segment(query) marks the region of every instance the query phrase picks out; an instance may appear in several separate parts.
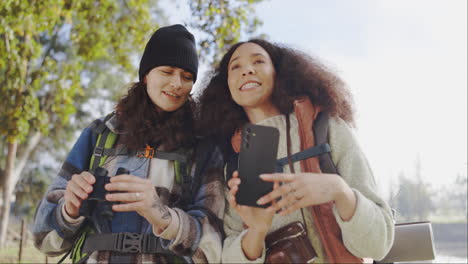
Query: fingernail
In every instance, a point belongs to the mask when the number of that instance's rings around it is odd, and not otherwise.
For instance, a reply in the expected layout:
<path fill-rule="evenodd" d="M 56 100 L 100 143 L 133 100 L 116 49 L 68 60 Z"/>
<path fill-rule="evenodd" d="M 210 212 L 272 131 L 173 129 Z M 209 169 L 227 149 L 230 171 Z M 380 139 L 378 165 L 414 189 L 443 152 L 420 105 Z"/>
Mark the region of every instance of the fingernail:
<path fill-rule="evenodd" d="M 263 198 L 259 198 L 261 199 L 257 200 L 257 204 L 261 205 L 265 202 Z"/>
<path fill-rule="evenodd" d="M 266 177 L 267 174 L 262 174 L 258 177 L 262 178 Z"/>

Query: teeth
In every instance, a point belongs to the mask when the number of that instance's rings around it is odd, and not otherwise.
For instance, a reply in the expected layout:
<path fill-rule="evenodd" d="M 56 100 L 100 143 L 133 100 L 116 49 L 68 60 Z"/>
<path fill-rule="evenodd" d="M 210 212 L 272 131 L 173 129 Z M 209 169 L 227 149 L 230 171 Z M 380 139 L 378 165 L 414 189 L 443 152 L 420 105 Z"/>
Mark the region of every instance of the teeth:
<path fill-rule="evenodd" d="M 260 86 L 260 84 L 255 82 L 250 82 L 242 86 L 240 90 L 254 88 Z"/>
<path fill-rule="evenodd" d="M 178 95 L 174 93 L 165 91 L 166 94 L 174 97 L 178 97 Z"/>

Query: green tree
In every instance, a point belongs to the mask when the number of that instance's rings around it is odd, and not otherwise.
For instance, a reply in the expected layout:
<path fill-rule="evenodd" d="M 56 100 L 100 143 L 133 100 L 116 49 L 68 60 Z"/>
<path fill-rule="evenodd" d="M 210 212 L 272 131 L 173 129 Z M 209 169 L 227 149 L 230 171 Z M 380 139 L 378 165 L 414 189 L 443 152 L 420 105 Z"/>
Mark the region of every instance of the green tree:
<path fill-rule="evenodd" d="M 164 11 L 157 0 L 81 0 L 75 1 L 63 0 L 25 1 L 5 0 L 0 2 L 0 89 L 0 189 L 2 193 L 0 227 L 0 248 L 5 244 L 10 206 L 10 198 L 24 168 L 31 156 L 47 153 L 53 157 L 62 157 L 68 148 L 67 143 L 74 133 L 99 112 L 103 114 L 102 109 L 96 106 L 104 101 L 115 100 L 117 89 L 121 89 L 124 82 L 129 82 L 129 73 L 135 73 L 135 62 L 149 37 L 165 19 Z M 208 33 L 207 37 L 200 38 L 200 50 L 203 61 L 215 61 L 215 55 L 220 56 L 227 46 L 237 41 L 242 32 L 249 34 L 260 24 L 253 14 L 252 5 L 259 1 L 238 0 L 234 1 L 213 0 L 211 1 L 187 1 L 194 13 L 198 14 L 189 19 L 188 24 L 198 31 Z M 212 22 L 211 28 L 200 22 L 205 19 Z M 25 190 L 21 186 L 16 190 Z M 26 179 L 22 184 L 29 184 Z"/>
<path fill-rule="evenodd" d="M 28 170 L 22 176 L 15 188 L 15 198 L 16 198 L 13 209 L 13 214 L 20 215 L 26 218 L 28 222 L 31 220 L 34 214 L 34 210 L 32 210 L 37 204 L 41 199 L 51 181 L 49 176 L 53 171 L 52 167 L 45 166 L 43 167 L 34 167 Z"/>
<path fill-rule="evenodd" d="M 148 35 L 157 25 L 151 18 L 151 7 L 153 1 L 146 0 L 124 1 L 66 1 L 62 0 L 22 1 L 5 0 L 0 3 L 1 26 L 0 31 L 0 93 L 2 98 L 0 108 L 0 133 L 6 142 L 6 163 L 2 175 L 2 207 L 0 237 L 0 248 L 5 242 L 10 206 L 10 197 L 28 158 L 44 136 L 47 136 L 69 124 L 71 116 L 76 113 L 76 104 L 84 98 L 84 84 L 81 78 L 86 78 L 87 64 L 98 61 L 106 61 L 121 72 L 129 72 L 134 70 L 134 66 L 130 63 L 133 53 L 142 49 Z"/>
<path fill-rule="evenodd" d="M 264 0 L 236 0 L 232 1 L 226 0 L 195 0 L 189 2 L 192 13 L 192 16 L 189 22 L 190 26 L 201 31 L 203 35 L 199 42 L 200 46 L 201 60 L 214 66 L 221 58 L 231 46 L 239 41 L 242 32 L 249 36 L 255 33 L 258 28 L 262 23 L 255 15 L 254 5 Z"/>

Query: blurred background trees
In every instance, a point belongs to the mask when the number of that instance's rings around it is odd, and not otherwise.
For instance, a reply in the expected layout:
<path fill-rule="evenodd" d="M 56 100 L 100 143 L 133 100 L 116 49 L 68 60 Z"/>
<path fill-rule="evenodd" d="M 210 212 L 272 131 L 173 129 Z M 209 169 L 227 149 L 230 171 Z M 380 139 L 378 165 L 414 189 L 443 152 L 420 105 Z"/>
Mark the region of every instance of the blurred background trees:
<path fill-rule="evenodd" d="M 201 62 L 209 67 L 215 64 L 230 46 L 240 40 L 259 35 L 256 30 L 262 23 L 255 14 L 255 6 L 263 0 L 144 0 L 51 0 L 31 1 L 1 0 L 0 5 L 0 194 L 0 249 L 4 244 L 10 211 L 21 217 L 32 217 L 37 202 L 56 173 L 78 132 L 94 119 L 105 114 L 126 90 L 125 85 L 136 79 L 138 63 L 145 44 L 151 35 L 159 26 L 168 25 L 170 15 L 179 15 L 175 9 L 179 5 L 185 6 L 191 12 L 185 23 L 196 36 Z M 440 222 L 466 223 L 467 199 L 467 173 L 458 175 L 457 180 L 440 186 L 428 181 L 423 172 L 424 164 L 415 160 L 414 171 L 401 172 L 390 187 L 390 203 L 397 211 L 397 222 L 428 220 Z"/>
<path fill-rule="evenodd" d="M 0 248 L 5 244 L 11 200 L 16 192 L 15 212 L 30 217 L 36 204 L 68 151 L 75 133 L 84 127 L 93 119 L 105 114 L 124 91 L 124 86 L 135 79 L 139 59 L 147 40 L 158 27 L 168 23 L 167 9 L 175 7 L 156 0 L 85 0 L 79 1 L 61 0 L 25 1 L 5 0 L 0 2 L 0 185 L 1 198 Z M 203 62 L 213 64 L 228 47 L 239 40 L 241 34 L 252 34 L 260 23 L 255 17 L 253 5 L 261 0 L 200 0 L 187 2 L 193 15 L 186 23 L 192 29 L 203 33 L 200 39 L 197 35 L 198 49 Z"/>
<path fill-rule="evenodd" d="M 390 190 L 390 204 L 396 211 L 396 223 L 405 222 L 429 221 L 441 223 L 466 223 L 467 219 L 467 191 L 468 191 L 466 175 L 459 174 L 454 181 L 448 181 L 442 185 L 437 185 L 427 181 L 422 173 L 422 163 L 418 157 L 414 163 L 414 170 L 411 172 L 400 172 L 396 183 L 389 186 Z M 451 179 L 454 177 L 446 177 Z"/>

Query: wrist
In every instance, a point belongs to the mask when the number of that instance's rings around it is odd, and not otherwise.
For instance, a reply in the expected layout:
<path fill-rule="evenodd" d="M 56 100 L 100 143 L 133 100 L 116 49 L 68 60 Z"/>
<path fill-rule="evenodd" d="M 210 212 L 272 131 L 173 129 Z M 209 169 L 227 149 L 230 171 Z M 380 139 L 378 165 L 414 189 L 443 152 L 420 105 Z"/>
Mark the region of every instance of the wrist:
<path fill-rule="evenodd" d="M 264 249 L 266 234 L 266 232 L 260 230 L 252 229 L 249 228 L 243 237 L 241 243 L 241 247 L 245 257 L 250 261 L 255 260 L 261 257 Z"/>
<path fill-rule="evenodd" d="M 65 204 L 62 204 L 61 208 L 59 208 L 62 218 L 65 222 L 66 223 L 72 225 L 76 225 L 80 224 L 84 221 L 84 217 L 78 215 L 75 217 L 72 216 L 67 212 Z"/>
<path fill-rule="evenodd" d="M 70 211 L 67 207 L 67 203 L 64 203 L 63 205 L 63 209 L 62 213 L 70 218 L 75 219 L 77 219 L 79 217 L 79 213 L 77 212 L 70 212 Z"/>
<path fill-rule="evenodd" d="M 170 208 L 168 208 L 169 212 L 170 212 L 171 218 L 169 219 L 163 219 L 165 223 L 153 224 L 153 231 L 155 235 L 167 240 L 171 240 L 176 238 L 176 237 L 179 232 L 180 227 L 180 223 L 178 213 L 174 210 Z M 164 224 L 168 222 L 168 225 Z"/>
<path fill-rule="evenodd" d="M 343 221 L 349 221 L 354 214 L 357 204 L 356 197 L 353 190 L 349 186 L 342 178 L 338 176 L 339 177 L 334 200 L 335 204 L 340 216 Z"/>
<path fill-rule="evenodd" d="M 336 179 L 334 191 L 335 189 L 334 197 L 333 199 L 336 204 L 341 204 L 347 200 L 349 196 L 350 193 L 352 193 L 352 191 L 351 189 L 343 179 L 338 175 L 336 175 L 335 179 Z"/>
<path fill-rule="evenodd" d="M 161 206 L 157 208 L 153 208 L 150 212 L 148 216 L 145 217 L 151 224 L 163 230 L 169 226 L 172 220 L 172 216 L 170 212 L 169 211 L 170 209 L 164 205 L 161 205 Z"/>
<path fill-rule="evenodd" d="M 265 239 L 268 232 L 268 230 L 261 229 L 257 228 L 253 228 L 249 227 L 247 233 L 249 233 L 249 236 L 257 237 L 261 240 L 263 240 Z"/>

